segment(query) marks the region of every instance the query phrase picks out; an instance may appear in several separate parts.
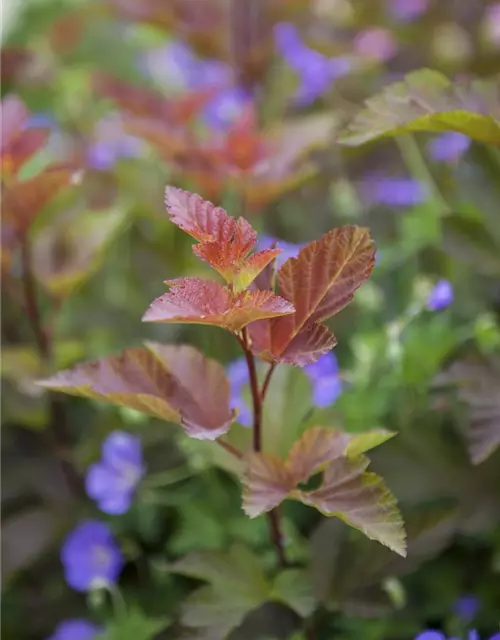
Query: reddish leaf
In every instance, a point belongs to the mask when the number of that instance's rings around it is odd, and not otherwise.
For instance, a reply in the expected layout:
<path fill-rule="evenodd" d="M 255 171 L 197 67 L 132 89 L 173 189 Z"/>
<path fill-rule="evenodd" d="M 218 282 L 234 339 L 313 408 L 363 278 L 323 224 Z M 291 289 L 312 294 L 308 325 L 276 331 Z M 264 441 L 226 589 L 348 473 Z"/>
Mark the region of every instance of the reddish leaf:
<path fill-rule="evenodd" d="M 123 122 L 123 128 L 128 133 L 144 140 L 153 146 L 164 160 L 169 160 L 187 151 L 187 143 L 184 131 L 177 126 L 173 126 L 163 121 L 145 118 L 136 117 L 125 115 Z"/>
<path fill-rule="evenodd" d="M 253 343 L 252 350 L 266 359 L 295 364 L 302 366 L 314 361 L 334 346 L 335 338 L 329 331 L 317 323 L 338 312 L 352 300 L 354 293 L 369 276 L 374 264 L 375 248 L 367 230 L 356 226 L 347 226 L 333 230 L 318 240 L 311 243 L 301 250 L 298 257 L 287 260 L 278 272 L 278 292 L 295 305 L 296 311 L 292 316 L 271 321 L 268 326 L 256 325 L 250 327 L 250 335 Z"/>
<path fill-rule="evenodd" d="M 214 440 L 228 431 L 234 416 L 229 407 L 229 385 L 222 366 L 214 360 L 208 359 L 190 345 L 175 346 L 147 343 L 147 348 L 126 349 L 120 356 L 112 356 L 96 361 L 79 365 L 73 369 L 61 372 L 39 383 L 44 387 L 74 395 L 94 398 L 129 407 L 160 419 L 181 424 L 189 436 L 199 439 Z"/>
<path fill-rule="evenodd" d="M 4 174 L 8 174 L 15 175 L 27 160 L 32 157 L 35 153 L 45 145 L 50 134 L 50 130 L 46 129 L 29 129 L 19 134 L 9 145 L 2 160 Z"/>
<path fill-rule="evenodd" d="M 5 222 L 13 228 L 22 233 L 29 227 L 31 223 L 50 201 L 54 197 L 65 187 L 69 185 L 74 172 L 67 168 L 54 167 L 46 170 L 27 181 L 11 183 L 8 187 L 4 186 L 2 190 L 2 209 Z"/>
<path fill-rule="evenodd" d="M 277 249 L 265 250 L 247 257 L 256 244 L 257 234 L 244 218 L 235 219 L 227 215 L 226 211 L 197 195 L 177 188 L 167 187 L 166 194 L 166 206 L 172 221 L 201 243 L 193 247 L 194 253 L 213 267 L 232 285 L 235 293 L 246 289 L 259 273 L 281 252 Z"/>
<path fill-rule="evenodd" d="M 241 292 L 235 295 L 228 289 L 215 282 L 194 278 L 183 278 L 178 280 L 166 281 L 172 287 L 169 292 L 153 301 L 143 317 L 143 321 L 150 322 L 196 323 L 220 326 L 234 332 L 238 332 L 250 322 L 258 318 L 272 317 L 293 312 L 293 307 L 285 300 L 276 296 L 270 291 Z"/>
<path fill-rule="evenodd" d="M 246 468 L 243 481 L 243 508 L 251 518 L 271 510 L 288 497 L 315 507 L 326 515 L 339 517 L 371 538 L 379 541 L 400 554 L 405 556 L 405 536 L 401 517 L 397 508 L 395 499 L 377 475 L 365 472 L 369 462 L 363 455 L 349 455 L 349 444 L 355 442 L 354 450 L 358 452 L 373 448 L 393 435 L 382 430 L 352 436 L 339 430 L 314 427 L 304 433 L 293 446 L 285 462 L 274 455 L 263 453 L 252 453 L 246 456 Z M 311 491 L 304 491 L 297 488 L 299 484 L 305 482 L 313 475 L 324 470 L 322 483 L 319 488 Z"/>
<path fill-rule="evenodd" d="M 311 492 L 296 491 L 294 496 L 305 504 L 313 506 L 326 515 L 339 517 L 347 523 L 363 532 L 368 538 L 377 540 L 402 556 L 406 556 L 406 537 L 395 497 L 387 488 L 381 478 L 373 473 L 365 473 L 369 461 L 364 455 L 350 458 L 342 457 L 337 459 L 325 469 L 321 487 Z"/>

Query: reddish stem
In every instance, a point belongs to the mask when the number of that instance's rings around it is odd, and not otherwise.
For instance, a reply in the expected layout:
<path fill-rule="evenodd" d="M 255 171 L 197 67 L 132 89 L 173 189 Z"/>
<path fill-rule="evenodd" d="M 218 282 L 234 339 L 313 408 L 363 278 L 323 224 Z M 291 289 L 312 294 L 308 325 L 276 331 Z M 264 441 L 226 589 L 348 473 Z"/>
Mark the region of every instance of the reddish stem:
<path fill-rule="evenodd" d="M 240 459 L 244 458 L 243 457 L 243 453 L 237 449 L 237 448 L 230 444 L 222 440 L 217 440 L 216 442 L 223 448 L 231 454 Z"/>
<path fill-rule="evenodd" d="M 248 335 L 245 327 L 242 331 L 242 336 L 239 340 L 244 352 L 249 372 L 254 414 L 253 427 L 253 450 L 257 453 L 261 451 L 262 441 L 262 414 L 263 404 L 275 366 L 273 363 L 267 373 L 261 392 L 259 389 L 254 357 L 250 350 Z M 280 567 L 286 567 L 287 563 L 284 550 L 283 535 L 281 527 L 280 511 L 276 508 L 266 514 L 268 519 L 271 540 L 276 549 Z"/>

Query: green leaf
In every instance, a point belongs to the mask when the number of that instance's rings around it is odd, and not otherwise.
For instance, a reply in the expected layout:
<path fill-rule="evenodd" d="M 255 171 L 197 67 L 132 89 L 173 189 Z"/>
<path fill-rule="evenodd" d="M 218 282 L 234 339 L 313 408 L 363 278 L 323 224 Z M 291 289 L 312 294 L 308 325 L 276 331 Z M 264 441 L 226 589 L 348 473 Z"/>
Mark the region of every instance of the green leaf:
<path fill-rule="evenodd" d="M 316 606 L 316 602 L 308 574 L 302 569 L 286 569 L 276 577 L 270 597 L 270 599 L 280 602 L 288 606 L 296 612 L 301 617 L 306 618 L 312 614 Z"/>
<path fill-rule="evenodd" d="M 459 132 L 479 142 L 500 145 L 500 103 L 497 84 L 478 80 L 465 86 L 453 82 L 437 71 L 423 69 L 407 74 L 404 80 L 390 85 L 379 94 L 367 100 L 365 108 L 356 115 L 344 134 L 339 139 L 339 143 L 350 146 L 357 146 L 381 137 L 416 131 L 442 132 L 451 130 Z"/>
<path fill-rule="evenodd" d="M 372 431 L 351 435 L 346 450 L 346 455 L 355 457 L 363 453 L 380 445 L 396 435 L 396 433 L 383 429 L 373 429 Z"/>
<path fill-rule="evenodd" d="M 191 594 L 184 603 L 181 614 L 182 625 L 198 630 L 197 638 L 205 640 L 221 640 L 242 623 L 247 614 L 256 609 L 267 600 L 271 591 L 271 587 L 260 564 L 259 558 L 242 545 L 234 545 L 227 551 L 201 551 L 190 554 L 170 567 L 173 572 L 207 581 L 209 584 L 198 589 Z"/>
<path fill-rule="evenodd" d="M 157 636 L 158 632 L 165 628 L 170 622 L 166 619 L 153 619 L 146 617 L 144 613 L 138 609 L 130 609 L 126 616 L 116 618 L 108 625 L 104 634 L 100 634 L 96 640 L 151 640 Z"/>

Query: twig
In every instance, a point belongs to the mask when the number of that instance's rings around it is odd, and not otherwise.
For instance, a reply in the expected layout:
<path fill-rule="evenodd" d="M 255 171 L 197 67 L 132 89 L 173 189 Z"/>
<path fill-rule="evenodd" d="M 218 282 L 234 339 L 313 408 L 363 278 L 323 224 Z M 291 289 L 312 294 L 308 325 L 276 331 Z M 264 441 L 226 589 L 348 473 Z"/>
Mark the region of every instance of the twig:
<path fill-rule="evenodd" d="M 52 355 L 51 343 L 42 323 L 33 273 L 31 254 L 31 247 L 27 235 L 23 234 L 21 241 L 21 252 L 22 282 L 25 308 L 30 325 L 34 334 L 36 344 L 41 360 L 46 364 L 50 363 Z M 56 456 L 60 462 L 61 468 L 71 491 L 78 496 L 84 495 L 83 487 L 81 479 L 71 462 L 66 457 L 66 450 L 69 439 L 67 433 L 66 417 L 64 407 L 60 399 L 50 393 L 49 407 L 51 430 L 51 444 Z"/>
<path fill-rule="evenodd" d="M 287 567 L 287 562 L 284 549 L 283 535 L 281 529 L 280 515 L 279 508 L 277 507 L 267 513 L 269 524 L 271 539 L 276 549 L 280 565 L 283 567 Z"/>
<path fill-rule="evenodd" d="M 273 373 L 275 369 L 276 365 L 275 363 L 272 363 L 269 368 L 267 373 L 260 393 L 261 401 L 263 403 L 265 399 Z"/>
<path fill-rule="evenodd" d="M 237 449 L 237 448 L 225 441 L 221 440 L 216 440 L 217 444 L 218 444 L 227 451 L 231 454 L 240 459 L 244 458 L 243 457 L 243 453 Z"/>

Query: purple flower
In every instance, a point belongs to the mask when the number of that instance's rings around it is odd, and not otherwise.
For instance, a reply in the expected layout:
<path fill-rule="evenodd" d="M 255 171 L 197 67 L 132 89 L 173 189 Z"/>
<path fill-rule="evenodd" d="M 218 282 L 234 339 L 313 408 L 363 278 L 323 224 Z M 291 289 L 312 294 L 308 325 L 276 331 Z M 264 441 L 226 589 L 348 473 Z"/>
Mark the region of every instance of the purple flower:
<path fill-rule="evenodd" d="M 453 606 L 453 610 L 456 615 L 460 618 L 465 621 L 471 620 L 476 616 L 480 606 L 480 602 L 478 598 L 471 594 L 463 595 L 456 600 Z"/>
<path fill-rule="evenodd" d="M 398 48 L 397 42 L 391 32 L 386 29 L 375 27 L 370 27 L 358 33 L 354 40 L 354 48 L 357 54 L 365 58 L 381 62 L 386 62 L 396 55 Z"/>
<path fill-rule="evenodd" d="M 427 198 L 428 192 L 425 184 L 412 178 L 404 177 L 381 176 L 375 175 L 365 178 L 362 182 L 361 187 L 362 195 L 368 200 L 375 204 L 385 205 L 391 207 L 406 207 L 413 206 L 423 203 Z"/>
<path fill-rule="evenodd" d="M 275 41 L 278 50 L 289 66 L 298 74 L 300 83 L 293 100 L 297 105 L 306 106 L 312 103 L 327 91 L 333 82 L 349 73 L 352 69 L 351 59 L 344 57 L 330 58 L 310 48 L 301 40 L 297 29 L 292 23 L 280 23 L 275 26 Z"/>
<path fill-rule="evenodd" d="M 414 640 L 458 640 L 457 638 L 453 638 L 447 639 L 446 635 L 439 631 L 431 630 L 427 630 L 417 635 Z M 468 631 L 467 640 L 480 640 L 479 633 L 474 629 Z M 500 640 L 500 634 L 495 634 L 488 639 L 490 640 Z"/>
<path fill-rule="evenodd" d="M 61 550 L 61 560 L 63 565 L 66 582 L 75 590 L 84 592 L 103 584 L 112 584 L 116 582 L 124 565 L 124 559 L 109 528 L 106 524 L 93 520 L 87 520 L 78 525 L 67 537 Z"/>
<path fill-rule="evenodd" d="M 249 384 L 249 376 L 247 364 L 245 358 L 241 357 L 228 365 L 226 369 L 227 376 L 230 384 L 230 408 L 238 410 L 239 414 L 237 419 L 240 424 L 245 427 L 252 427 L 252 413 L 249 406 L 244 400 L 242 396 L 242 392 L 244 387 Z"/>
<path fill-rule="evenodd" d="M 389 0 L 389 14 L 395 19 L 402 22 L 410 22 L 418 17 L 428 10 L 429 0 Z"/>
<path fill-rule="evenodd" d="M 434 161 L 443 163 L 454 162 L 458 161 L 463 154 L 467 151 L 471 143 L 471 139 L 463 134 L 452 131 L 448 131 L 430 140 L 427 146 L 427 150 L 429 155 Z"/>
<path fill-rule="evenodd" d="M 275 245 L 283 252 L 276 257 L 276 268 L 279 269 L 290 257 L 297 257 L 304 244 L 297 244 L 278 239 L 271 236 L 263 235 L 259 238 L 258 247 L 259 250 L 268 249 Z"/>
<path fill-rule="evenodd" d="M 102 119 L 97 125 L 92 136 L 93 140 L 87 150 L 87 161 L 90 167 L 99 171 L 105 171 L 111 169 L 120 158 L 127 158 L 139 156 L 144 146 L 141 140 L 125 133 L 120 119 L 114 115 Z"/>
<path fill-rule="evenodd" d="M 47 114 L 40 112 L 38 113 L 33 113 L 28 120 L 25 125 L 24 129 L 42 128 L 55 129 L 57 125 L 53 117 Z"/>
<path fill-rule="evenodd" d="M 304 370 L 312 384 L 313 392 L 313 403 L 316 407 L 323 408 L 332 405 L 342 392 L 342 382 L 339 375 L 338 360 L 332 351 L 320 357 L 315 363 L 305 366 Z"/>
<path fill-rule="evenodd" d="M 201 120 L 209 127 L 219 131 L 223 131 L 229 128 L 244 112 L 250 103 L 250 98 L 247 92 L 242 88 L 233 86 L 220 90 L 205 106 L 201 114 Z"/>
<path fill-rule="evenodd" d="M 500 46 L 500 1 L 489 6 L 485 9 L 483 30 L 487 39 L 490 43 L 496 46 Z"/>
<path fill-rule="evenodd" d="M 101 451 L 102 457 L 100 461 L 90 466 L 86 478 L 86 490 L 88 495 L 97 502 L 98 506 L 103 512 L 114 515 L 125 513 L 129 509 L 134 497 L 135 489 L 145 472 L 140 439 L 122 431 L 112 431 L 103 443 Z"/>
<path fill-rule="evenodd" d="M 99 634 L 103 632 L 103 629 L 92 623 L 84 619 L 74 619 L 70 620 L 62 621 L 57 627 L 54 633 L 46 640 L 92 640 Z"/>
<path fill-rule="evenodd" d="M 444 279 L 440 279 L 435 285 L 427 299 L 426 305 L 429 310 L 436 311 L 443 310 L 452 304 L 454 297 L 453 285 L 448 281 Z"/>

